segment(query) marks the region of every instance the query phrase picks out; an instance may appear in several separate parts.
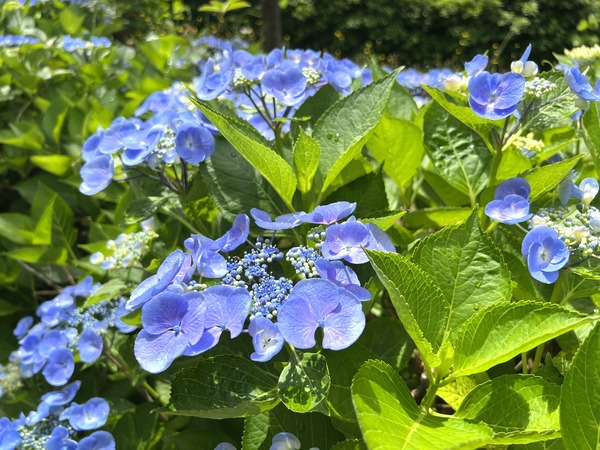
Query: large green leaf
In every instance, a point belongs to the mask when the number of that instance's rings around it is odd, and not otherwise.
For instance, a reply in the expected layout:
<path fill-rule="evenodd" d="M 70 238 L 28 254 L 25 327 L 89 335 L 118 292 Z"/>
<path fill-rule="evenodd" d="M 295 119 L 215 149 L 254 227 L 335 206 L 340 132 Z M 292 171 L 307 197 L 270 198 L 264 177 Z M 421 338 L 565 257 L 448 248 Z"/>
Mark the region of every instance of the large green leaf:
<path fill-rule="evenodd" d="M 297 180 L 292 168 L 285 160 L 269 147 L 266 141 L 248 124 L 242 122 L 239 118 L 221 113 L 212 108 L 208 103 L 196 100 L 194 101 L 205 116 L 218 128 L 221 133 L 244 158 L 268 181 L 288 206 L 292 210 L 291 202 L 297 186 Z"/>
<path fill-rule="evenodd" d="M 423 144 L 422 130 L 410 121 L 393 118 L 384 115 L 366 144 L 368 148 L 378 162 L 383 164 L 383 170 L 398 186 L 403 187 L 411 184 L 421 165 L 425 150 Z"/>
<path fill-rule="evenodd" d="M 493 122 L 475 114 L 471 108 L 465 104 L 461 104 L 455 99 L 453 99 L 441 91 L 433 87 L 423 86 L 426 92 L 440 105 L 449 113 L 458 120 L 474 131 L 477 132 L 487 145 L 491 148 L 489 141 L 490 132 L 495 126 Z"/>
<path fill-rule="evenodd" d="M 330 418 L 320 413 L 306 413 L 302 414 L 294 413 L 281 404 L 272 410 L 246 418 L 242 443 L 243 450 L 265 450 L 270 448 L 273 436 L 281 432 L 288 432 L 294 434 L 301 442 L 303 448 L 317 447 L 321 449 L 330 449 L 334 444 L 343 440 L 343 435 L 332 426 Z"/>
<path fill-rule="evenodd" d="M 600 174 L 600 107 L 597 102 L 591 102 L 589 110 L 584 113 L 582 121 L 583 123 L 583 137 L 591 155 L 596 169 L 596 172 Z"/>
<path fill-rule="evenodd" d="M 352 387 L 353 399 L 357 415 L 364 438 L 370 450 L 401 449 L 407 450 L 412 449 L 419 450 L 432 448 L 441 449 L 475 449 L 490 443 L 492 439 L 492 430 L 484 424 L 470 423 L 461 419 L 432 416 L 417 406 L 408 388 L 400 376 L 389 366 L 381 361 L 368 361 L 361 368 L 353 380 Z"/>
<path fill-rule="evenodd" d="M 521 301 L 512 303 L 506 302 L 492 304 L 481 310 L 464 323 L 455 333 L 454 348 L 454 368 L 452 378 L 482 372 L 523 352 L 530 350 L 538 345 L 589 322 L 594 318 L 553 304 L 542 302 Z"/>
<path fill-rule="evenodd" d="M 387 103 L 396 74 L 392 73 L 386 77 L 354 92 L 336 103 L 319 119 L 314 128 L 313 136 L 318 142 L 321 148 L 321 159 L 318 171 L 320 177 L 315 178 L 315 182 L 319 183 L 320 191 L 324 192 L 348 164 L 359 155 L 362 148 L 379 122 Z"/>
<path fill-rule="evenodd" d="M 445 323 L 444 333 L 451 332 L 485 305 L 509 300 L 511 296 L 511 288 L 510 275 L 499 251 L 487 235 L 480 230 L 476 209 L 464 224 L 446 228 L 423 239 L 414 250 L 412 260 L 426 272 L 445 296 L 449 309 L 448 319 Z"/>
<path fill-rule="evenodd" d="M 313 411 L 317 411 L 327 413 L 326 401 L 330 386 L 330 377 L 326 359 L 323 355 L 315 353 L 306 353 L 295 351 L 290 355 L 290 360 L 281 373 L 279 378 L 278 387 L 278 394 L 283 403 L 291 410 L 295 412 L 302 413 Z"/>
<path fill-rule="evenodd" d="M 454 416 L 462 419 L 486 423 L 494 432 L 494 441 L 499 444 L 506 444 L 527 443 L 551 439 L 560 437 L 559 402 L 561 391 L 561 387 L 538 376 L 516 374 L 501 376 L 479 385 L 469 393 Z"/>
<path fill-rule="evenodd" d="M 377 275 L 388 292 L 398 315 L 408 333 L 421 353 L 422 358 L 430 368 L 438 366 L 440 361 L 437 355 L 442 345 L 446 330 L 450 311 L 449 302 L 440 290 L 435 285 L 431 279 L 422 269 L 399 254 L 386 252 L 370 251 L 366 250 Z"/>
<path fill-rule="evenodd" d="M 532 201 L 544 194 L 550 191 L 560 184 L 583 157 L 585 155 L 579 155 L 572 158 L 552 164 L 540 167 L 535 169 L 525 176 L 531 187 L 531 191 L 530 198 Z"/>
<path fill-rule="evenodd" d="M 600 447 L 600 325 L 597 324 L 591 333 L 578 350 L 564 380 L 560 402 L 561 411 L 560 419 L 565 447 L 572 450 L 596 449 Z"/>
<path fill-rule="evenodd" d="M 312 182 L 318 168 L 321 152 L 318 142 L 309 135 L 300 127 L 298 137 L 293 148 L 293 158 L 298 180 L 298 188 L 302 193 L 306 193 L 310 191 L 312 187 Z"/>
<path fill-rule="evenodd" d="M 447 112 L 443 107 L 436 103 L 431 105 L 425 114 L 423 129 L 423 140 L 425 148 L 435 167 L 442 177 L 455 188 L 470 198 L 473 204 L 478 193 L 486 187 L 492 160 L 492 156 L 485 143 L 478 134 Z"/>
<path fill-rule="evenodd" d="M 200 173 L 221 212 L 228 220 L 233 221 L 237 214 L 247 213 L 252 206 L 272 213 L 281 214 L 286 212 L 285 207 L 275 191 L 255 169 L 252 165 L 236 152 L 229 143 L 221 139 L 217 139 L 217 149 L 209 160 L 200 165 Z"/>
<path fill-rule="evenodd" d="M 377 355 L 361 345 L 355 344 L 349 348 L 339 351 L 332 351 L 328 350 L 324 351 L 331 377 L 331 385 L 329 390 L 328 401 L 329 411 L 331 415 L 350 422 L 355 422 L 356 418 L 352 402 L 351 389 L 352 380 L 355 375 L 363 364 L 370 359 L 375 359 Z"/>
<path fill-rule="evenodd" d="M 366 327 L 357 343 L 364 346 L 376 354 L 380 360 L 381 359 L 392 366 L 397 370 L 402 370 L 412 355 L 415 345 L 402 325 L 398 320 L 386 317 L 382 317 L 376 319 L 367 321 Z"/>
<path fill-rule="evenodd" d="M 247 359 L 231 355 L 219 355 L 200 362 L 197 368 L 184 369 L 177 373 L 171 385 L 171 395 L 170 404 L 159 411 L 165 414 L 192 416 L 217 419 L 239 417 L 245 417 L 258 414 L 273 408 L 279 401 L 277 394 L 276 378 L 271 374 L 261 369 Z"/>

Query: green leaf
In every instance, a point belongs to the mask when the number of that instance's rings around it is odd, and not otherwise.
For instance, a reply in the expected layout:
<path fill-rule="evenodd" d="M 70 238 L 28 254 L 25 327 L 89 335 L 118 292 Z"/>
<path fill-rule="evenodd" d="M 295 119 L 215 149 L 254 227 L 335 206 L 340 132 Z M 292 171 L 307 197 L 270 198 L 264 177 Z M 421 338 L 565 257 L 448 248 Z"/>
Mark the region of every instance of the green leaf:
<path fill-rule="evenodd" d="M 471 391 L 480 384 L 489 380 L 489 376 L 485 372 L 481 373 L 454 379 L 451 383 L 445 384 L 438 389 L 436 393 L 439 396 L 455 410 L 459 410 L 458 409 L 465 398 L 469 393 Z"/>
<path fill-rule="evenodd" d="M 590 109 L 583 114 L 582 123 L 583 137 L 586 144 L 592 157 L 596 171 L 596 173 L 600 174 L 600 107 L 597 102 L 590 102 Z"/>
<path fill-rule="evenodd" d="M 76 35 L 80 30 L 84 22 L 85 18 L 85 14 L 78 14 L 78 10 L 73 7 L 69 7 L 62 10 L 62 11 L 59 15 L 59 20 L 62 27 L 68 35 Z"/>
<path fill-rule="evenodd" d="M 556 163 L 537 168 L 525 176 L 531 187 L 530 201 L 533 201 L 558 186 L 585 155 L 579 155 L 572 158 Z"/>
<path fill-rule="evenodd" d="M 159 409 L 160 413 L 217 419 L 252 416 L 271 409 L 278 404 L 276 380 L 273 375 L 259 368 L 249 360 L 241 357 L 230 355 L 219 355 L 199 362 L 198 367 L 186 369 L 177 372 L 171 386 L 171 397 L 170 404 L 166 407 Z"/>
<path fill-rule="evenodd" d="M 162 73 L 164 73 L 165 69 L 176 55 L 179 53 L 173 50 L 179 45 L 184 46 L 188 44 L 182 36 L 171 34 L 154 39 L 150 39 L 138 44 L 143 53 L 147 56 L 152 65 Z"/>
<path fill-rule="evenodd" d="M 360 218 L 382 211 L 389 210 L 389 205 L 385 191 L 385 187 L 383 175 L 380 170 L 365 175 L 338 189 L 326 198 L 327 203 L 331 203 L 340 201 L 357 202 L 357 207 L 353 214 Z"/>
<path fill-rule="evenodd" d="M 426 208 L 414 212 L 410 211 L 404 216 L 403 221 L 404 225 L 411 229 L 422 228 L 439 228 L 449 226 L 467 220 L 472 211 L 471 208 Z"/>
<path fill-rule="evenodd" d="M 393 85 L 389 100 L 384 113 L 384 117 L 409 121 L 411 121 L 419 109 L 413 97 L 404 86 L 400 85 L 397 81 Z M 387 75 L 384 71 L 383 76 Z"/>
<path fill-rule="evenodd" d="M 164 204 L 169 200 L 169 196 L 151 197 L 138 198 L 132 201 L 127 208 L 123 220 L 124 224 L 132 224 L 140 222 L 154 215 L 161 207 Z"/>
<path fill-rule="evenodd" d="M 383 230 L 386 231 L 391 228 L 395 224 L 408 212 L 406 211 L 389 211 L 387 212 L 376 212 L 371 214 L 370 217 L 362 217 L 361 220 L 364 223 L 372 223 L 374 224 Z"/>
<path fill-rule="evenodd" d="M 298 188 L 302 193 L 306 193 L 310 191 L 312 187 L 312 181 L 317 171 L 320 159 L 321 150 L 318 142 L 309 135 L 300 127 L 298 137 L 293 147 L 293 158 L 298 180 Z"/>
<path fill-rule="evenodd" d="M 248 213 L 249 208 L 253 207 L 274 213 L 278 215 L 286 212 L 285 207 L 275 191 L 255 169 L 227 142 L 217 137 L 217 150 L 209 160 L 200 165 L 200 173 L 221 212 L 228 220 L 233 221 L 238 213 Z"/>
<path fill-rule="evenodd" d="M 590 317 L 556 305 L 542 302 L 519 301 L 514 303 L 505 302 L 492 304 L 481 310 L 464 323 L 455 333 L 454 348 L 454 370 L 451 376 L 454 378 L 484 371 L 538 345 L 576 328 L 594 319 Z"/>
<path fill-rule="evenodd" d="M 357 439 L 349 439 L 347 440 L 336 444 L 329 450 L 368 450 L 364 443 Z"/>
<path fill-rule="evenodd" d="M 486 187 L 493 157 L 485 143 L 478 134 L 450 114 L 439 104 L 432 104 L 424 115 L 423 138 L 425 148 L 439 174 L 452 186 L 470 198 L 473 205 L 477 195 Z"/>
<path fill-rule="evenodd" d="M 343 96 L 330 84 L 326 84 L 317 91 L 315 95 L 307 98 L 296 112 L 292 120 L 291 129 L 292 136 L 297 139 L 299 132 L 300 127 L 312 133 L 312 131 L 319 118 L 334 104 Z"/>
<path fill-rule="evenodd" d="M 29 216 L 17 213 L 0 213 L 0 236 L 9 240 L 14 243 L 27 245 L 32 243 L 35 238 L 35 235 L 33 231 L 35 224 L 34 220 Z"/>
<path fill-rule="evenodd" d="M 88 298 L 83 305 L 84 309 L 100 302 L 107 300 L 111 300 L 131 291 L 131 287 L 124 281 L 120 279 L 113 279 L 105 283 Z"/>
<path fill-rule="evenodd" d="M 120 320 L 127 325 L 139 327 L 141 327 L 141 308 L 139 309 L 134 311 L 123 316 L 121 316 Z"/>
<path fill-rule="evenodd" d="M 431 416 L 417 406 L 408 388 L 400 376 L 388 365 L 380 361 L 369 361 L 364 364 L 355 377 L 352 386 L 353 399 L 360 426 L 369 450 L 397 449 L 399 448 L 420 450 L 429 448 L 444 449 L 454 448 L 467 449 L 480 448 L 491 442 L 492 431 L 486 425 L 466 422 L 460 419 Z"/>
<path fill-rule="evenodd" d="M 70 156 L 64 155 L 55 154 L 53 155 L 31 155 L 30 160 L 33 164 L 50 173 L 61 177 L 67 173 L 71 166 L 72 160 Z"/>
<path fill-rule="evenodd" d="M 297 186 L 297 179 L 291 167 L 285 160 L 269 147 L 266 141 L 248 124 L 233 116 L 227 116 L 213 109 L 208 103 L 197 100 L 193 100 L 202 112 L 219 130 L 222 134 L 232 145 L 272 186 L 292 211 L 291 201 Z"/>
<path fill-rule="evenodd" d="M 317 447 L 321 449 L 330 449 L 334 444 L 343 440 L 344 436 L 331 425 L 331 419 L 320 413 L 306 413 L 302 414 L 294 413 L 281 404 L 271 410 L 245 419 L 245 423 L 242 444 L 243 450 L 262 450 L 270 448 L 273 436 L 281 432 L 288 432 L 294 434 L 301 442 L 303 448 Z"/>
<path fill-rule="evenodd" d="M 440 359 L 437 355 L 441 347 L 448 321 L 449 311 L 448 301 L 423 270 L 399 254 L 365 250 L 377 275 L 388 292 L 395 309 L 407 332 L 411 337 L 428 367 L 437 367 L 440 363 Z"/>
<path fill-rule="evenodd" d="M 69 107 L 66 101 L 60 97 L 53 100 L 49 108 L 46 110 L 42 119 L 42 129 L 55 143 L 59 143 L 62 129 Z"/>
<path fill-rule="evenodd" d="M 384 115 L 371 136 L 366 145 L 377 161 L 383 165 L 383 170 L 398 186 L 403 187 L 411 184 L 413 179 L 417 174 L 422 162 L 425 151 L 422 130 L 410 121 L 388 117 Z"/>
<path fill-rule="evenodd" d="M 509 300 L 511 296 L 511 288 L 510 275 L 500 253 L 488 236 L 480 230 L 476 209 L 466 222 L 456 226 L 446 228 L 423 239 L 413 251 L 412 260 L 426 272 L 444 295 L 450 311 L 445 326 L 447 333 L 455 329 L 481 308 L 488 304 Z"/>
<path fill-rule="evenodd" d="M 381 118 L 397 73 L 392 73 L 384 78 L 356 91 L 334 104 L 317 122 L 312 137 L 317 140 L 321 148 L 321 159 L 318 172 L 321 176 L 314 179 L 321 192 L 325 192 L 346 166 L 359 155 L 362 148 L 369 138 Z"/>
<path fill-rule="evenodd" d="M 370 359 L 374 359 L 378 356 L 361 345 L 355 344 L 349 348 L 339 351 L 324 350 L 324 355 L 327 359 L 327 363 L 331 377 L 331 384 L 327 401 L 331 415 L 349 422 L 355 422 L 356 418 L 352 401 L 351 390 L 350 390 L 353 378 L 363 364 Z"/>
<path fill-rule="evenodd" d="M 564 447 L 570 450 L 597 449 L 600 441 L 600 325 L 596 324 L 593 330 L 578 350 L 569 369 L 566 374 L 562 387 L 562 392 L 560 402 L 560 418 Z"/>
<path fill-rule="evenodd" d="M 501 376 L 479 385 L 469 393 L 454 416 L 467 420 L 486 423 L 494 432 L 494 441 L 498 444 L 507 444 L 528 443 L 556 438 L 560 437 L 559 402 L 561 391 L 561 387 L 538 376 L 514 374 Z"/>
<path fill-rule="evenodd" d="M 364 346 L 373 352 L 381 359 L 399 371 L 404 368 L 411 357 L 415 346 L 400 321 L 386 317 L 382 317 L 376 319 L 367 321 L 366 327 L 357 343 Z"/>
<path fill-rule="evenodd" d="M 488 148 L 491 148 L 489 137 L 492 129 L 494 129 L 494 122 L 479 116 L 473 112 L 470 107 L 459 104 L 453 99 L 441 91 L 435 88 L 427 86 L 423 86 L 423 89 L 441 106 L 456 119 L 474 131 L 484 140 Z"/>
<path fill-rule="evenodd" d="M 0 143 L 9 145 L 25 149 L 38 151 L 42 149 L 45 140 L 45 136 L 36 123 L 21 121 L 17 125 L 9 124 L 10 130 L 0 130 Z"/>
<path fill-rule="evenodd" d="M 314 353 L 305 353 L 296 351 L 291 354 L 289 363 L 285 367 L 280 375 L 278 385 L 278 394 L 283 403 L 291 410 L 295 412 L 302 413 L 313 411 L 327 413 L 326 401 L 330 386 L 330 377 L 326 359 L 323 355 Z"/>
<path fill-rule="evenodd" d="M 146 403 L 137 406 L 135 411 L 125 413 L 118 421 L 112 433 L 119 448 L 129 448 L 133 450 L 144 450 L 149 446 L 155 432 L 158 418 L 158 414 L 151 414 L 154 405 Z"/>

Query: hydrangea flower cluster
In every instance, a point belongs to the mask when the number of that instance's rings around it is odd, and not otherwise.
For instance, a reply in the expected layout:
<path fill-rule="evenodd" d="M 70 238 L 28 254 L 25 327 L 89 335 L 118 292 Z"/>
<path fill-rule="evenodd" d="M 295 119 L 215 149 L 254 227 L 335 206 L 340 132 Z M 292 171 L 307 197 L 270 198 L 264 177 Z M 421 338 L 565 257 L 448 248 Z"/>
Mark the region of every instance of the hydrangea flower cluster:
<path fill-rule="evenodd" d="M 557 89 L 557 85 L 553 82 L 542 77 L 535 76 L 532 80 L 526 81 L 524 88 L 525 98 L 541 98 L 542 95 L 545 95 Z"/>
<path fill-rule="evenodd" d="M 12 450 L 17 448 L 58 450 L 63 449 L 82 449 L 111 450 L 115 449 L 115 442 L 113 436 L 105 431 L 96 431 L 89 435 L 84 437 L 83 432 L 98 429 L 106 423 L 110 409 L 108 403 L 103 398 L 95 397 L 82 404 L 73 401 L 81 385 L 79 380 L 58 391 L 54 391 L 44 394 L 36 410 L 31 412 L 27 415 L 21 413 L 19 418 L 12 421 L 7 418 L 0 418 L 0 447 L 4 450 Z M 76 439 L 81 439 L 78 443 Z"/>
<path fill-rule="evenodd" d="M 109 240 L 106 245 L 111 254 L 106 256 L 101 252 L 96 252 L 89 257 L 92 264 L 99 264 L 104 270 L 119 268 L 127 268 L 137 264 L 147 251 L 152 240 L 159 235 L 153 231 L 154 225 L 154 220 L 152 218 L 141 223 L 142 231 L 128 234 L 122 233 L 114 240 Z"/>
<path fill-rule="evenodd" d="M 104 37 L 91 36 L 89 40 L 81 39 L 83 38 L 73 37 L 69 35 L 64 35 L 59 38 L 57 42 L 57 47 L 63 48 L 67 51 L 72 52 L 82 50 L 89 50 L 95 48 L 110 48 L 112 45 L 111 41 L 108 38 Z"/>
<path fill-rule="evenodd" d="M 40 372 L 48 383 L 53 386 L 63 386 L 70 380 L 75 368 L 75 354 L 79 354 L 79 359 L 85 363 L 91 363 L 100 357 L 103 349 L 102 335 L 112 326 L 123 332 L 129 332 L 133 329 L 120 321 L 120 317 L 129 312 L 125 308 L 125 300 L 99 302 L 85 309 L 77 305 L 77 298 L 91 295 L 99 288 L 99 284 L 94 284 L 91 276 L 87 277 L 79 284 L 67 287 L 54 299 L 44 302 L 37 309 L 36 314 L 40 321 L 34 324 L 34 318 L 30 316 L 21 319 L 14 331 L 20 345 L 18 349 L 10 354 L 8 366 L 0 372 L 0 392 L 9 393 L 13 387 L 19 385 L 18 378 L 29 378 Z"/>
<path fill-rule="evenodd" d="M 155 275 L 145 280 L 132 293 L 127 305 L 130 310 L 142 309 L 142 330 L 136 339 L 135 354 L 141 366 L 151 373 L 163 372 L 178 356 L 193 356 L 213 348 L 227 329 L 233 339 L 246 330 L 253 339 L 254 350 L 250 358 L 256 361 L 267 361 L 280 351 L 285 341 L 301 350 L 316 346 L 315 332 L 318 327 L 323 329 L 323 347 L 335 350 L 346 348 L 357 340 L 366 325 L 361 303 L 371 298 L 370 292 L 362 287 L 353 269 L 344 263 L 361 264 L 368 261 L 363 248 L 394 252 L 395 248 L 385 233 L 373 224 L 365 224 L 352 217 L 343 222 L 355 209 L 355 203 L 339 202 L 328 205 L 319 206 L 309 213 L 301 212 L 271 218 L 268 213 L 255 209 L 251 212 L 258 226 L 274 232 L 307 223 L 319 225 L 320 231 L 310 232 L 314 245 L 290 248 L 286 257 L 272 239 L 259 237 L 248 252 L 226 258 L 221 254 L 234 251 L 249 238 L 249 218 L 243 214 L 237 217 L 231 229 L 216 241 L 197 234 L 184 241 L 187 252 L 177 250 L 164 261 Z M 292 263 L 296 276 L 292 278 L 277 275 L 284 259 Z M 202 284 L 204 278 L 211 278 L 221 284 Z"/>
<path fill-rule="evenodd" d="M 520 154 L 526 157 L 526 158 L 530 158 L 543 151 L 545 147 L 545 145 L 543 141 L 535 139 L 532 132 L 524 136 L 516 136 L 512 142 L 512 146 L 518 150 Z"/>
<path fill-rule="evenodd" d="M 585 66 L 590 65 L 599 60 L 600 60 L 600 45 L 596 44 L 592 47 L 584 46 L 580 46 L 569 50 L 565 50 L 565 55 L 569 58 L 575 61 L 579 64 Z"/>
<path fill-rule="evenodd" d="M 337 60 L 332 55 L 309 50 L 275 49 L 266 55 L 253 55 L 243 50 L 233 51 L 225 50 L 219 55 L 209 59 L 203 66 L 201 76 L 194 81 L 194 87 L 197 97 L 203 100 L 211 100 L 218 97 L 228 99 L 235 105 L 239 115 L 245 119 L 268 139 L 274 139 L 277 131 L 289 128 L 289 120 L 304 101 L 325 84 L 329 84 L 344 95 L 350 94 L 353 80 L 361 76 L 362 70 L 348 59 Z"/>
<path fill-rule="evenodd" d="M 35 44 L 40 42 L 39 39 L 32 36 L 16 35 L 5 35 L 0 37 L 0 48 L 5 48 L 20 47 L 24 45 Z"/>
<path fill-rule="evenodd" d="M 563 206 L 556 208 L 552 207 L 539 209 L 535 214 L 529 213 L 529 198 L 530 188 L 525 179 L 513 178 L 502 183 L 496 191 L 495 200 L 486 205 L 485 212 L 489 217 L 501 223 L 512 224 L 528 220 L 530 229 L 522 242 L 522 254 L 526 261 L 532 277 L 541 282 L 549 284 L 555 282 L 558 278 L 560 269 L 565 267 L 572 255 L 581 259 L 592 257 L 600 257 L 600 211 L 590 204 L 600 190 L 598 180 L 586 177 L 577 187 L 569 178 L 562 183 L 559 194 Z M 566 206 L 570 198 L 581 200 L 579 204 L 570 207 Z"/>

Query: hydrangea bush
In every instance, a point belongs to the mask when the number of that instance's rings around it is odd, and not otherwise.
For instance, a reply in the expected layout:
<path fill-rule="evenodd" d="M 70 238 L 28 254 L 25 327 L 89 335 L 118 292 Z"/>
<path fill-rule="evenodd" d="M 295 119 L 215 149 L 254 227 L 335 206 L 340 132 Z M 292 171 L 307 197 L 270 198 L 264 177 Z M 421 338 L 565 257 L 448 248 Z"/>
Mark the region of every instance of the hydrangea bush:
<path fill-rule="evenodd" d="M 593 412 L 600 410 L 599 245 L 600 95 L 594 84 L 594 62 L 577 60 L 575 50 L 542 72 L 531 47 L 503 73 L 489 73 L 487 55 L 475 55 L 461 71 L 434 70 L 427 73 L 366 67 L 313 50 L 277 49 L 266 55 L 251 53 L 240 44 L 211 39 L 193 42 L 176 35 L 146 41 L 136 51 L 86 33 L 60 33 L 54 41 L 37 33 L 3 38 L 2 56 L 11 85 L 2 93 L 26 103 L 15 55 L 52 54 L 80 74 L 59 81 L 68 84 L 103 67 L 87 105 L 69 102 L 60 119 L 49 119 L 55 103 L 38 102 L 7 118 L 0 140 L 21 172 L 7 166 L 15 195 L 0 216 L 0 294 L 0 449 L 110 449 L 119 448 L 194 449 L 537 448 L 594 448 L 600 423 Z M 37 86 L 50 99 L 66 99 L 50 84 Z M 21 19 L 31 4 L 25 3 L 9 13 Z M 65 171 L 57 170 L 58 156 L 66 156 Z M 74 118 L 80 109 L 90 118 L 81 123 Z M 60 3 L 63 12 L 83 7 Z M 41 145 L 54 136 L 52 147 Z"/>

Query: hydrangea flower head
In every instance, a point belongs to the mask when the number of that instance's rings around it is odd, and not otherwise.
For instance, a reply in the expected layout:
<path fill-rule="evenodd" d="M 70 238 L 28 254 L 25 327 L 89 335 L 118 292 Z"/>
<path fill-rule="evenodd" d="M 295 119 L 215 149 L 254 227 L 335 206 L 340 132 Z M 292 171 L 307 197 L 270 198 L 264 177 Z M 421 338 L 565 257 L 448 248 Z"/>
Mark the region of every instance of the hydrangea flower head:
<path fill-rule="evenodd" d="M 522 244 L 522 255 L 526 259 L 529 270 L 533 278 L 543 283 L 550 284 L 555 282 L 558 278 L 558 271 L 565 266 L 569 258 L 569 251 L 564 242 L 559 239 L 558 234 L 555 230 L 547 226 L 539 226 L 532 229 L 525 237 Z"/>
<path fill-rule="evenodd" d="M 180 294 L 173 292 L 165 292 L 158 295 L 144 305 L 142 309 L 142 321 L 143 329 L 138 335 L 135 342 L 134 351 L 136 358 L 144 370 L 153 373 L 158 373 L 164 371 L 170 366 L 174 359 L 182 355 L 188 346 L 198 343 L 204 332 L 205 320 L 207 305 L 204 295 L 198 292 L 191 292 L 184 294 Z"/>
<path fill-rule="evenodd" d="M 529 212 L 530 204 L 529 197 L 531 189 L 528 183 L 525 179 L 516 177 L 506 180 L 500 184 L 496 190 L 494 198 L 496 198 L 485 206 L 485 214 L 492 219 L 500 223 L 511 224 L 522 222 L 531 218 L 533 216 Z"/>
<path fill-rule="evenodd" d="M 278 328 L 277 324 L 262 316 L 256 316 L 250 323 L 248 330 L 252 340 L 255 351 L 249 356 L 253 361 L 262 362 L 268 361 L 281 350 L 285 341 Z"/>
<path fill-rule="evenodd" d="M 489 119 L 496 120 L 506 118 L 515 111 L 524 95 L 525 80 L 523 76 L 512 72 L 504 74 L 494 74 L 484 71 L 470 78 L 468 86 L 469 92 L 469 104 L 475 113 L 480 116 Z"/>
<path fill-rule="evenodd" d="M 596 101 L 600 100 L 600 96 L 593 89 L 588 78 L 580 72 L 578 68 L 574 67 L 565 67 L 564 74 L 566 80 L 571 90 L 581 99 L 587 101 Z"/>
<path fill-rule="evenodd" d="M 355 295 L 327 280 L 313 278 L 300 281 L 291 291 L 287 300 L 279 309 L 278 322 L 279 330 L 287 342 L 300 349 L 308 349 L 316 346 L 315 332 L 319 327 L 323 328 L 323 348 L 335 350 L 340 350 L 348 347 L 356 341 L 363 331 L 365 324 L 365 319 L 360 301 Z"/>

